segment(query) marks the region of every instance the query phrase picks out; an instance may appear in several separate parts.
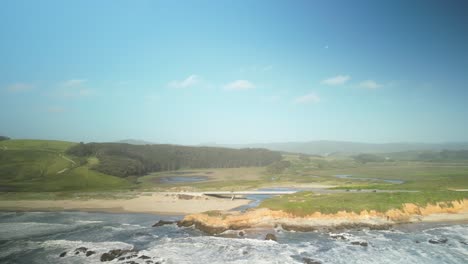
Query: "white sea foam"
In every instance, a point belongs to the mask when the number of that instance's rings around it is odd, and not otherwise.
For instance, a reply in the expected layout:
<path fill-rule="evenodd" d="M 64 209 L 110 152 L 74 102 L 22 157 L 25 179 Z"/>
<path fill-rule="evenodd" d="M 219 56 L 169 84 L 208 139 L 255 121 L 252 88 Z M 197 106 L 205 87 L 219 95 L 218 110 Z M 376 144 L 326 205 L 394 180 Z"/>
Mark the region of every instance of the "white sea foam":
<path fill-rule="evenodd" d="M 96 224 L 103 223 L 103 221 L 91 220 L 77 220 L 76 223 L 81 224 Z"/>

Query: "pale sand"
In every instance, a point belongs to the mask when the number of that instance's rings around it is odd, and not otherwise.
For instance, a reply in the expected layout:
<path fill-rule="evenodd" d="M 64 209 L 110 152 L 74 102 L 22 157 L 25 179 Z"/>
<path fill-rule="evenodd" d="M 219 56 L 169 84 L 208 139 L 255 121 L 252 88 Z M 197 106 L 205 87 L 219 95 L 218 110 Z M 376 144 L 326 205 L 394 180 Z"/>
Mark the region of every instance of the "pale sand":
<path fill-rule="evenodd" d="M 96 211 L 111 212 L 147 213 L 172 214 L 188 214 L 199 213 L 214 210 L 229 210 L 244 205 L 248 204 L 251 200 L 241 199 L 232 200 L 205 196 L 197 194 L 191 199 L 181 199 L 177 194 L 171 193 L 145 193 L 139 195 L 135 198 L 127 199 L 97 199 L 81 200 L 77 199 L 71 200 L 16 200 L 0 201 L 0 210 L 20 211 L 43 210 L 51 210 L 55 211 L 66 210 Z M 189 192 L 183 195 L 190 195 Z"/>

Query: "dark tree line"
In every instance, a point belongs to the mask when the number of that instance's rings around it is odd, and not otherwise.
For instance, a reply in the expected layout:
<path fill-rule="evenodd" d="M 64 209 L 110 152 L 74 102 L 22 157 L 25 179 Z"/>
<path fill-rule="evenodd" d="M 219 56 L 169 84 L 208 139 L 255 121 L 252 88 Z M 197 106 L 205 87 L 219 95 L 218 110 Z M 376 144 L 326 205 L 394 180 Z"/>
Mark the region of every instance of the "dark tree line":
<path fill-rule="evenodd" d="M 361 154 L 353 156 L 354 160 L 356 161 L 364 164 L 370 162 L 383 162 L 387 160 L 384 157 L 372 154 Z"/>
<path fill-rule="evenodd" d="M 95 165 L 92 169 L 108 174 L 122 177 L 134 175 L 143 175 L 152 172 L 175 170 L 184 168 L 228 168 L 248 166 L 265 166 L 281 159 L 281 153 L 263 149 L 234 149 L 210 147 L 194 147 L 171 145 L 134 145 L 118 143 L 90 143 L 86 144 L 80 143 L 67 150 L 68 154 L 80 157 L 95 156 L 100 160 L 99 164 Z"/>
<path fill-rule="evenodd" d="M 8 140 L 11 138 L 4 136 L 0 136 L 0 141 Z"/>
<path fill-rule="evenodd" d="M 442 150 L 444 151 L 436 152 L 432 152 L 422 153 L 418 155 L 418 159 L 420 160 L 427 161 L 451 161 L 468 160 L 468 150 Z"/>

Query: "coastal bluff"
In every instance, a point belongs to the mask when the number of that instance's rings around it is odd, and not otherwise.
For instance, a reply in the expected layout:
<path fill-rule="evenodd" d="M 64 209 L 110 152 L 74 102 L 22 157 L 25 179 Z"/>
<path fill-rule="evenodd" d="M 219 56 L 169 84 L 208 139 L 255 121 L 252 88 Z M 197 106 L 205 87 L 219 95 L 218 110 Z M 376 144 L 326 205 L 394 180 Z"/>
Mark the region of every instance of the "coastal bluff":
<path fill-rule="evenodd" d="M 253 209 L 243 212 L 212 211 L 204 213 L 192 214 L 185 216 L 183 220 L 179 221 L 177 225 L 185 227 L 193 226 L 198 229 L 210 234 L 218 234 L 228 230 L 239 230 L 258 227 L 263 228 L 276 228 L 280 227 L 285 230 L 292 231 L 309 231 L 325 229 L 342 229 L 358 227 L 366 227 L 372 229 L 386 229 L 396 224 L 403 223 L 438 221 L 468 220 L 468 200 L 464 199 L 450 202 L 440 202 L 433 204 L 427 204 L 423 206 L 410 203 L 404 204 L 398 209 L 392 209 L 385 212 L 380 212 L 373 210 L 369 211 L 365 210 L 358 213 L 354 212 L 341 211 L 331 214 L 324 214 L 320 212 L 315 212 L 308 215 L 297 215 L 279 210 L 273 210 L 266 208 L 261 208 Z"/>

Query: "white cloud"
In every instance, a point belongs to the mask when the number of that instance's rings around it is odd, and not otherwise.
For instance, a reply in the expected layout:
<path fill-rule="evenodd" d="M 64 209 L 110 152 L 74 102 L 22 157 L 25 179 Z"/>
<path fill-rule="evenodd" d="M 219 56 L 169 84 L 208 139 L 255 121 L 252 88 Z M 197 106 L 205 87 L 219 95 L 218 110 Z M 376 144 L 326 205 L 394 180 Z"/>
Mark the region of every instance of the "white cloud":
<path fill-rule="evenodd" d="M 187 88 L 192 86 L 198 83 L 200 80 L 199 76 L 193 74 L 183 80 L 176 80 L 169 82 L 168 86 L 172 88 Z"/>
<path fill-rule="evenodd" d="M 8 85 L 6 89 L 10 92 L 20 92 L 29 90 L 34 88 L 35 87 L 31 84 L 23 83 L 16 83 L 14 84 Z"/>
<path fill-rule="evenodd" d="M 351 79 L 352 78 L 348 75 L 338 75 L 324 80 L 321 82 L 322 84 L 329 85 L 333 86 L 342 85 Z"/>
<path fill-rule="evenodd" d="M 310 93 L 303 96 L 301 96 L 295 99 L 295 103 L 301 104 L 312 103 L 316 103 L 320 102 L 320 97 L 314 93 Z"/>
<path fill-rule="evenodd" d="M 84 79 L 69 79 L 71 80 L 64 81 L 62 84 L 63 87 L 75 87 L 80 86 L 88 81 Z"/>
<path fill-rule="evenodd" d="M 364 81 L 360 83 L 359 82 L 359 87 L 369 89 L 376 89 L 381 87 L 384 85 L 379 84 L 376 82 L 372 80 L 366 80 Z"/>
<path fill-rule="evenodd" d="M 224 89 L 229 90 L 247 90 L 255 88 L 255 85 L 249 81 L 245 80 L 237 80 L 235 81 L 234 81 L 225 85 L 224 88 Z"/>

